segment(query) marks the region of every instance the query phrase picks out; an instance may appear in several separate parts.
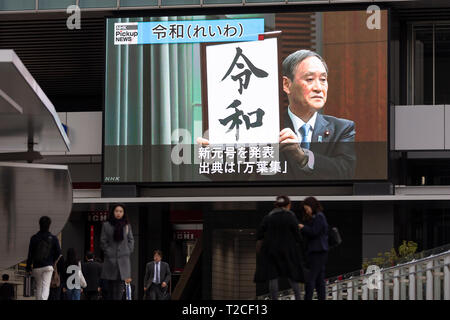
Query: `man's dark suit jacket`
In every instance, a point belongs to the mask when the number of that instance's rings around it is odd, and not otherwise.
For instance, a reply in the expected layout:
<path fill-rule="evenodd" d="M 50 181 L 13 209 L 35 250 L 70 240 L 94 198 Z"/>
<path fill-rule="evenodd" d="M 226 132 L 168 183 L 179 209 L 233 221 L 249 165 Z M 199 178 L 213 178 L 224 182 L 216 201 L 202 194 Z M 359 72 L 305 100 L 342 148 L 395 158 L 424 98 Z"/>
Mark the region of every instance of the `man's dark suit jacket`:
<path fill-rule="evenodd" d="M 314 127 L 311 142 L 310 149 L 314 154 L 314 169 L 310 171 L 301 168 L 298 162 L 290 151 L 281 153 L 281 160 L 288 160 L 288 171 L 289 181 L 293 177 L 300 179 L 324 179 L 328 180 L 353 179 L 356 162 L 356 157 L 354 149 L 355 131 L 355 126 L 353 121 L 326 115 L 318 113 Z M 286 107 L 284 114 L 284 128 L 290 128 L 296 134 L 299 128 L 294 128 Z M 318 141 L 320 136 L 323 141 Z"/>
<path fill-rule="evenodd" d="M 97 291 L 100 286 L 100 281 L 102 269 L 102 264 L 98 262 L 93 261 L 89 261 L 89 262 L 82 263 L 82 270 L 83 276 L 84 276 L 87 283 L 87 287 L 83 290 L 88 291 Z"/>
<path fill-rule="evenodd" d="M 154 276 L 155 262 L 153 261 L 146 264 L 146 271 L 144 279 L 144 287 L 148 289 L 151 285 L 153 281 Z M 168 285 L 171 278 L 171 274 L 169 264 L 165 262 L 161 261 L 160 264 L 160 282 L 166 282 Z"/>

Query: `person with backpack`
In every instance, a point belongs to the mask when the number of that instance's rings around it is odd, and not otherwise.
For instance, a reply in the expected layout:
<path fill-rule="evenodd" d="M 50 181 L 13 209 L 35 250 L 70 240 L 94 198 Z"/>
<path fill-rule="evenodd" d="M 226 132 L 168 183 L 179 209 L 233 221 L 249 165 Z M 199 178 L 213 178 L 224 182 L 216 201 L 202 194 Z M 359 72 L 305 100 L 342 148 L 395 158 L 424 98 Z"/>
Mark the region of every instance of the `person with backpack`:
<path fill-rule="evenodd" d="M 318 290 L 317 291 L 318 300 L 326 300 L 325 281 L 325 269 L 328 257 L 329 244 L 328 243 L 328 222 L 323 212 L 323 208 L 319 201 L 313 197 L 307 197 L 302 203 L 304 210 L 306 223 L 298 225 L 307 242 L 306 248 L 307 262 L 309 271 L 305 283 L 305 300 L 312 300 L 314 289 Z"/>
<path fill-rule="evenodd" d="M 39 220 L 40 229 L 36 234 L 31 237 L 29 246 L 26 270 L 27 270 L 28 274 L 32 274 L 35 280 L 36 286 L 36 290 L 35 294 L 36 300 L 47 300 L 49 296 L 50 286 L 52 276 L 55 262 L 61 254 L 61 250 L 59 242 L 56 236 L 52 235 L 49 230 L 51 223 L 51 219 L 47 216 L 42 216 Z"/>

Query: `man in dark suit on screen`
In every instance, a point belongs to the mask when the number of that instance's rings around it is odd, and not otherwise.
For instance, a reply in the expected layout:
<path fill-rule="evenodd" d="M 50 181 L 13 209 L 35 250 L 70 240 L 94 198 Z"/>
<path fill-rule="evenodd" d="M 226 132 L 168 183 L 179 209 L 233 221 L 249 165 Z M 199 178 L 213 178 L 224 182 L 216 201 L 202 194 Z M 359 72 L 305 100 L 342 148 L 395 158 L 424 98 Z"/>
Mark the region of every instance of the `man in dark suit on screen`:
<path fill-rule="evenodd" d="M 146 294 L 146 299 L 151 300 L 164 300 L 168 299 L 169 295 L 168 286 L 171 279 L 171 274 L 169 264 L 165 262 L 161 261 L 162 257 L 162 252 L 159 250 L 154 250 L 154 261 L 147 263 L 146 267 L 146 271 L 144 279 L 144 290 Z"/>
<path fill-rule="evenodd" d="M 355 126 L 353 121 L 326 115 L 319 113 L 327 102 L 328 82 L 328 68 L 321 55 L 309 50 L 298 50 L 287 57 L 282 63 L 283 81 L 283 89 L 289 99 L 289 105 L 283 115 L 284 121 L 284 127 L 280 132 L 280 149 L 281 157 L 286 159 L 288 164 L 288 173 L 290 177 L 294 176 L 300 179 L 349 179 L 353 178 L 356 159 L 354 151 Z"/>
<path fill-rule="evenodd" d="M 355 135 L 355 125 L 353 121 L 326 115 L 320 113 L 327 101 L 328 83 L 328 68 L 323 58 L 315 52 L 308 50 L 298 50 L 287 57 L 282 64 L 283 91 L 287 94 L 289 105 L 282 114 L 282 128 L 279 135 L 280 161 L 282 167 L 287 163 L 287 172 L 271 176 L 276 180 L 286 177 L 290 180 L 330 180 L 353 179 L 355 170 L 356 158 L 354 147 Z M 199 137 L 196 142 L 201 145 L 209 145 L 209 140 Z M 262 178 L 271 180 L 267 175 Z"/>

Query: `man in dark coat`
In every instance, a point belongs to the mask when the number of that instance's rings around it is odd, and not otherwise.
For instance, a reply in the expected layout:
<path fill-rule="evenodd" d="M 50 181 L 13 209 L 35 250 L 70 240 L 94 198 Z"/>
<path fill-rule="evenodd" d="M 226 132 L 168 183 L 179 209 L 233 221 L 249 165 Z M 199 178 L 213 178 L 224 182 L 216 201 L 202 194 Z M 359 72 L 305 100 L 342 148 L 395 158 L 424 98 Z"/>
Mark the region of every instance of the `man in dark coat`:
<path fill-rule="evenodd" d="M 3 274 L 2 277 L 3 284 L 0 284 L 0 301 L 5 300 L 14 300 L 15 294 L 14 286 L 12 284 L 8 283 L 9 279 L 9 275 L 7 274 Z"/>
<path fill-rule="evenodd" d="M 301 254 L 302 240 L 299 228 L 299 223 L 294 213 L 290 211 L 291 203 L 287 196 L 278 196 L 275 204 L 276 208 L 263 218 L 263 220 L 257 232 L 258 247 L 260 247 L 257 258 L 257 268 L 254 280 L 256 282 L 262 282 L 269 281 L 269 288 L 272 300 L 277 300 L 278 286 L 278 278 L 288 278 L 290 284 L 294 291 L 296 300 L 300 300 L 300 290 L 297 282 L 303 282 L 302 258 Z"/>
<path fill-rule="evenodd" d="M 275 175 L 259 175 L 254 173 L 251 179 L 274 180 L 341 180 L 354 178 L 356 165 L 355 140 L 356 133 L 355 123 L 351 120 L 324 114 L 323 110 L 327 100 L 328 86 L 328 68 L 323 58 L 315 52 L 308 50 L 298 50 L 289 55 L 282 63 L 283 89 L 289 99 L 289 105 L 281 112 L 282 126 L 279 136 L 279 159 L 282 167 L 286 169 L 287 173 L 280 172 Z M 215 180 L 226 180 L 249 179 L 246 175 L 237 173 L 233 174 L 208 176 Z M 199 137 L 196 142 L 201 145 L 209 145 L 209 140 Z"/>
<path fill-rule="evenodd" d="M 98 300 L 99 293 L 101 290 L 100 279 L 101 277 L 102 267 L 101 263 L 94 261 L 94 252 L 88 252 L 86 255 L 86 262 L 82 264 L 82 272 L 84 276 L 87 283 L 87 287 L 83 291 L 86 300 Z"/>
<path fill-rule="evenodd" d="M 47 216 L 42 216 L 39 220 L 40 231 L 31 237 L 29 247 L 26 269 L 28 274 L 32 274 L 35 279 L 36 287 L 36 291 L 35 295 L 37 300 L 48 300 L 52 275 L 54 269 L 53 266 L 55 262 L 61 254 L 61 250 L 58 238 L 50 233 L 51 218 Z"/>

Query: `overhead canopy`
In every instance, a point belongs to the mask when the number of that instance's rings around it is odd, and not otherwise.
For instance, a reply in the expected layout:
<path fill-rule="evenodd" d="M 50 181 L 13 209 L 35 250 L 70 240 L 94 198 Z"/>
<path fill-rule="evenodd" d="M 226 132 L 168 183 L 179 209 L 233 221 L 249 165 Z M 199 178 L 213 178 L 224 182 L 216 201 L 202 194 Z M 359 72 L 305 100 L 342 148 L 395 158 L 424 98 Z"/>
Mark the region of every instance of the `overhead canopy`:
<path fill-rule="evenodd" d="M 33 149 L 40 152 L 59 151 L 69 151 L 70 143 L 67 135 L 53 105 L 13 50 L 0 50 L 0 152 L 19 152 L 28 150 L 28 141 L 35 143 Z"/>

